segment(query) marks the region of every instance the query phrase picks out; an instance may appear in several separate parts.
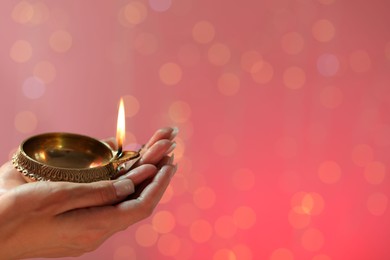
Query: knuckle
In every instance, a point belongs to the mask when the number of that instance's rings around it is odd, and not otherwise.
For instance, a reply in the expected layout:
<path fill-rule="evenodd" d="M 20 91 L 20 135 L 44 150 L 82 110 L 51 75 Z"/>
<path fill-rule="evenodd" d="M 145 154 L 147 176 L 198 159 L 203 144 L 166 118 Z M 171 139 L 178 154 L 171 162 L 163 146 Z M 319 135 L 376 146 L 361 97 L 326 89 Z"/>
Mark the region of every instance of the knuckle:
<path fill-rule="evenodd" d="M 115 199 L 116 199 L 116 194 L 115 189 L 111 183 L 107 181 L 106 181 L 104 182 L 103 182 L 96 187 L 98 195 L 98 199 L 103 203 L 109 202 Z"/>

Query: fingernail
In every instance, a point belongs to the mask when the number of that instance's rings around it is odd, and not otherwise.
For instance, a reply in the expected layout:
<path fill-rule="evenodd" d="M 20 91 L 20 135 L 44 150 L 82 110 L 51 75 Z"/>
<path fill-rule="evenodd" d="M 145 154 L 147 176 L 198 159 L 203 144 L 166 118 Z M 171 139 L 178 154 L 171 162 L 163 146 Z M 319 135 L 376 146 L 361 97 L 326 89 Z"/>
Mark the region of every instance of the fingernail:
<path fill-rule="evenodd" d="M 174 155 L 173 153 L 169 160 L 167 164 L 172 164 L 174 160 Z"/>
<path fill-rule="evenodd" d="M 134 191 L 134 186 L 133 182 L 129 179 L 122 179 L 113 183 L 114 189 L 115 187 L 117 197 L 123 197 L 132 194 Z"/>
<path fill-rule="evenodd" d="M 166 152 L 166 154 L 168 154 L 174 150 L 176 146 L 176 144 L 174 141 Z"/>
<path fill-rule="evenodd" d="M 179 131 L 179 128 L 177 127 L 173 127 L 173 129 L 170 136 L 170 140 L 174 139 L 177 135 Z"/>

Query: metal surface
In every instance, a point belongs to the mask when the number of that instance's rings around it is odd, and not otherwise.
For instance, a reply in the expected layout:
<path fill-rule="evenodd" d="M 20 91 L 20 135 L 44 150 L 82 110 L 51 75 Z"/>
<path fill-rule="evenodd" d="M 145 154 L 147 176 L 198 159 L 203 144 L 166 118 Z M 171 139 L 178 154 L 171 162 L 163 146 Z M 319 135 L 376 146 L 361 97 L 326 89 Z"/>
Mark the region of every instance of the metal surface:
<path fill-rule="evenodd" d="M 76 134 L 66 133 L 48 133 L 31 137 L 23 142 L 13 158 L 13 162 L 15 166 L 23 175 L 29 181 L 44 180 L 57 181 L 90 182 L 110 179 L 116 174 L 118 166 L 125 162 L 139 157 L 139 153 L 132 151 L 123 151 L 117 158 L 117 151 L 113 151 L 109 146 L 102 142 L 90 137 Z"/>

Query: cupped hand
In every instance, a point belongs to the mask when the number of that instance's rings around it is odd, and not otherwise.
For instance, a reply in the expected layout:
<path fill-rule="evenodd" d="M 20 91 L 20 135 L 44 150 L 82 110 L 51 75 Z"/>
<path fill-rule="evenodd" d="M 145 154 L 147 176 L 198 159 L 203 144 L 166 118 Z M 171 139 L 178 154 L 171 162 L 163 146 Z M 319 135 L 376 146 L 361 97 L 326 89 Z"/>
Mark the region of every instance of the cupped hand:
<path fill-rule="evenodd" d="M 76 256 L 95 249 L 109 237 L 116 232 L 124 229 L 140 220 L 149 216 L 157 205 L 176 170 L 176 166 L 172 166 L 172 157 L 167 155 L 172 149 L 175 130 L 171 128 L 165 128 L 157 131 L 145 146 L 141 159 L 136 164 L 132 166 L 130 171 L 116 180 L 95 182 L 85 184 L 65 182 L 42 182 L 26 183 L 19 173 L 15 170 L 10 162 L 7 163 L 0 168 L 0 188 L 2 192 L 0 199 L 0 255 L 0 259 L 15 259 L 37 257 L 53 257 Z"/>

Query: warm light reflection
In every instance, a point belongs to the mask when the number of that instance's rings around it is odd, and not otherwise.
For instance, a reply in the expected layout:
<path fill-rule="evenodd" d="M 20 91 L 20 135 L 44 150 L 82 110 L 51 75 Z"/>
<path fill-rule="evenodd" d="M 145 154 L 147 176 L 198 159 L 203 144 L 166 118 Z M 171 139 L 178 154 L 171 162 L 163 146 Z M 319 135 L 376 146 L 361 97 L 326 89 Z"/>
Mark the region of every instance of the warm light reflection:
<path fill-rule="evenodd" d="M 117 125 L 117 129 L 116 138 L 118 145 L 118 155 L 120 155 L 121 154 L 124 141 L 125 137 L 125 117 L 124 102 L 122 97 L 120 100 L 120 101 L 118 113 Z"/>

